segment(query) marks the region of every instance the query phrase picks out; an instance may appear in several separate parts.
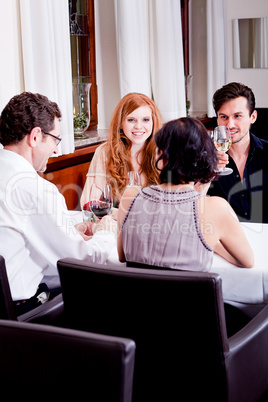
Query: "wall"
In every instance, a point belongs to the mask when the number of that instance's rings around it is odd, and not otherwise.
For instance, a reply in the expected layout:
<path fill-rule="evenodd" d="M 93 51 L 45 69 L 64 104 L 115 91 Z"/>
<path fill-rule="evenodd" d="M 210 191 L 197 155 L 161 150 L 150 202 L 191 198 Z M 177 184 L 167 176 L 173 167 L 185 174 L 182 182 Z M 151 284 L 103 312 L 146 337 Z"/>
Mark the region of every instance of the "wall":
<path fill-rule="evenodd" d="M 227 0 L 227 11 L 226 15 L 227 23 L 228 58 L 227 61 L 228 65 L 227 72 L 228 81 L 238 81 L 244 83 L 253 89 L 256 99 L 256 107 L 263 108 L 268 107 L 268 99 L 267 95 L 268 91 L 268 69 L 233 69 L 232 42 L 232 19 L 239 18 L 249 18 L 268 17 L 268 0 Z"/>
<path fill-rule="evenodd" d="M 245 84 L 252 88 L 256 98 L 256 106 L 260 108 L 268 107 L 268 69 L 233 69 L 233 62 L 232 25 L 232 19 L 239 18 L 268 17 L 268 0 L 226 0 L 226 18 L 227 40 L 227 78 L 226 82 L 237 81 Z M 191 112 L 196 115 L 206 113 L 206 105 L 207 101 L 206 88 L 207 79 L 206 74 L 207 57 L 206 50 L 206 27 L 205 23 L 206 19 L 206 0 L 189 0 L 190 16 L 190 72 L 193 76 L 192 83 L 192 92 L 191 90 L 192 103 Z"/>

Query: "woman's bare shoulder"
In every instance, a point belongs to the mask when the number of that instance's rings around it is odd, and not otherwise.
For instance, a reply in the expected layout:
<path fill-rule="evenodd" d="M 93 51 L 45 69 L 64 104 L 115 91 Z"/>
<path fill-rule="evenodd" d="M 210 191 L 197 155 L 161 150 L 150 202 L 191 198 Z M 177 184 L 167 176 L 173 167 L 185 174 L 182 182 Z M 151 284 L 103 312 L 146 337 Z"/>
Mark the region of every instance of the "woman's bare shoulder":
<path fill-rule="evenodd" d="M 121 198 L 119 206 L 118 216 L 118 220 L 119 224 L 121 224 L 131 203 L 131 202 L 135 196 L 136 196 L 140 189 L 138 186 L 130 186 L 126 188 Z"/>
<path fill-rule="evenodd" d="M 236 217 L 236 215 L 228 201 L 221 197 L 215 196 L 206 196 L 204 200 L 205 204 L 205 210 L 207 215 L 212 216 L 216 216 L 220 219 L 225 219 L 225 218 L 229 219 L 229 217 Z"/>
<path fill-rule="evenodd" d="M 140 187 L 136 186 L 130 186 L 126 188 L 122 195 L 119 208 L 122 207 L 123 210 L 126 211 L 134 197 L 136 196 L 140 189 Z"/>
<path fill-rule="evenodd" d="M 229 205 L 227 201 L 223 198 L 218 196 L 205 196 L 205 202 L 209 205 L 213 206 L 214 205 L 225 206 Z"/>
<path fill-rule="evenodd" d="M 122 198 L 130 200 L 128 199 L 130 199 L 134 198 L 139 191 L 140 191 L 140 187 L 138 186 L 127 186 L 125 190 L 122 195 Z"/>

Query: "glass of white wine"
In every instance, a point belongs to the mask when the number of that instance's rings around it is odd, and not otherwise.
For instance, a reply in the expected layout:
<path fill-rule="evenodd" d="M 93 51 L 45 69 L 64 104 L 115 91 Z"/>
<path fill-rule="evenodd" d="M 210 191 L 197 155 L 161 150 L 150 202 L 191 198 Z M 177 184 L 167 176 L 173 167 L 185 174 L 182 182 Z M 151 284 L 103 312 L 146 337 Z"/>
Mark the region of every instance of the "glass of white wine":
<path fill-rule="evenodd" d="M 226 126 L 216 126 L 213 133 L 213 138 L 214 144 L 217 150 L 218 151 L 227 152 L 231 146 L 232 142 L 230 131 Z M 226 167 L 218 169 L 217 168 L 216 172 L 221 175 L 227 175 L 232 173 L 234 171 L 230 168 Z"/>

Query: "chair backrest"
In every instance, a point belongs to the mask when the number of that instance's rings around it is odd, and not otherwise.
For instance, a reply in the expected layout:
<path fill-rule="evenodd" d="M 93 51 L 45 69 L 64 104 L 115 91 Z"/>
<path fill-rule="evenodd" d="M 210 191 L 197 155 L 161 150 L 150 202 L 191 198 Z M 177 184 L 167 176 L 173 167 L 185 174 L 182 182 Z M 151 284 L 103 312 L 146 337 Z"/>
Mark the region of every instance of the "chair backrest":
<path fill-rule="evenodd" d="M 133 397 L 133 401 L 159 401 L 192 400 L 220 401 L 226 399 L 226 379 L 225 356 L 228 351 L 228 343 L 225 321 L 221 279 L 217 274 L 174 270 L 166 271 L 137 268 L 116 269 L 103 266 L 91 267 L 80 261 L 70 259 L 58 260 L 58 268 L 62 286 L 65 318 L 71 327 L 111 335 L 129 337 L 136 342 L 136 352 Z"/>
<path fill-rule="evenodd" d="M 5 260 L 2 255 L 1 257 L 0 255 L 0 319 L 4 319 L 17 320 L 17 316 L 16 315 L 12 298 L 8 279 L 6 269 Z"/>
<path fill-rule="evenodd" d="M 6 268 L 5 259 L 0 255 L 0 319 L 7 320 L 24 321 L 31 322 L 61 326 L 63 323 L 63 305 L 62 294 L 57 295 L 54 299 L 50 300 L 43 304 L 21 315 L 17 316 L 14 306 L 14 303 L 12 297 Z"/>
<path fill-rule="evenodd" d="M 135 344 L 132 340 L 95 334 L 79 331 L 43 325 L 4 320 L 0 320 L 0 366 L 1 392 L 11 400 L 20 400 L 23 396 L 27 401 L 68 400 L 78 401 L 119 402 L 131 402 L 135 351 Z"/>

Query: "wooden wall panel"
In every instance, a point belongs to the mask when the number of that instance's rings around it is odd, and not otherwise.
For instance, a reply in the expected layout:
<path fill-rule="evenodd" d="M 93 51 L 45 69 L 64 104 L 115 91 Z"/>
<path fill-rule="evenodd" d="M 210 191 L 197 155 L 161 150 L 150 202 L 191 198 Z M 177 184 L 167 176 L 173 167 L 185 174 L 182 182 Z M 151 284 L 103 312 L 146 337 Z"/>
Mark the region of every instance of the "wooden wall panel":
<path fill-rule="evenodd" d="M 80 210 L 80 199 L 85 182 L 87 173 L 90 163 L 90 162 L 89 162 L 61 169 L 60 170 L 44 174 L 43 177 L 56 185 L 65 198 L 67 206 L 69 210 Z"/>
<path fill-rule="evenodd" d="M 42 174 L 42 177 L 48 180 L 56 185 L 65 198 L 67 206 L 69 210 L 80 210 L 80 198 L 86 179 L 86 175 L 91 161 L 96 149 L 100 144 L 96 144 L 77 150 L 72 154 L 64 155 L 57 157 L 53 157 L 49 159 L 46 172 Z"/>

